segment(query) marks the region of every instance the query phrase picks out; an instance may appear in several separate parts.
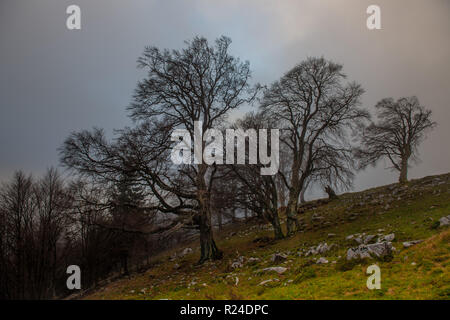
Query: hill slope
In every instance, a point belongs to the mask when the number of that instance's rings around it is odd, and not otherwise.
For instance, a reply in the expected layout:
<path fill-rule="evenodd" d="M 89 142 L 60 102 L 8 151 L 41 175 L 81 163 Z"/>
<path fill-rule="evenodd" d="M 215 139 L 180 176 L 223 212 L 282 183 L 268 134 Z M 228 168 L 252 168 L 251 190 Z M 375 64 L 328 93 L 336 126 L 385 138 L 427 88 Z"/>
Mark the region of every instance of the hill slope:
<path fill-rule="evenodd" d="M 450 299 L 450 228 L 438 225 L 441 217 L 450 215 L 450 173 L 411 181 L 405 187 L 395 184 L 359 192 L 341 195 L 338 199 L 326 204 L 317 201 L 308 203 L 308 210 L 301 214 L 304 231 L 288 239 L 273 242 L 270 226 L 247 225 L 219 237 L 218 245 L 224 252 L 224 259 L 199 266 L 194 266 L 198 256 L 198 247 L 192 253 L 172 259 L 169 253 L 160 257 L 148 271 L 113 282 L 84 298 L 91 299 Z M 346 256 L 348 249 L 359 245 L 355 239 L 373 242 L 382 236 L 394 233 L 395 237 L 392 243 L 395 249 L 392 256 L 377 260 L 371 259 L 347 261 Z M 369 290 L 366 285 L 367 277 L 366 271 L 368 266 L 375 263 L 381 268 L 381 290 Z M 404 248 L 403 241 L 424 240 L 408 248 Z M 284 271 L 281 275 L 274 271 L 261 271 L 270 267 L 283 267 L 275 270 Z M 281 253 L 274 263 L 272 255 L 276 253 Z M 322 252 L 315 252 L 310 248 L 315 248 Z"/>

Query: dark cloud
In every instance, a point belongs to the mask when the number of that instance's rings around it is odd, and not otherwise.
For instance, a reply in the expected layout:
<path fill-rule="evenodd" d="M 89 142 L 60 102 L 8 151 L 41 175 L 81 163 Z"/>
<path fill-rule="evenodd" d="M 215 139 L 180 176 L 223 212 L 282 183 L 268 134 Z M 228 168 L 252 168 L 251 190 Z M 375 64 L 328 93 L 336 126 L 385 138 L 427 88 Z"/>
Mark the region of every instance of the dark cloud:
<path fill-rule="evenodd" d="M 185 40 L 197 34 L 213 39 L 223 34 L 233 38 L 232 52 L 251 63 L 255 81 L 269 84 L 307 56 L 319 55 L 343 63 L 349 79 L 362 83 L 366 90 L 363 102 L 370 108 L 382 97 L 417 95 L 423 104 L 432 110 L 439 125 L 420 149 L 422 162 L 411 170 L 411 178 L 450 171 L 450 149 L 446 140 L 450 138 L 450 100 L 448 92 L 450 85 L 450 3 L 446 0 L 425 1 L 417 0 L 386 0 L 316 1 L 235 0 L 219 1 L 198 0 L 154 1 L 141 0 L 125 1 L 118 0 L 76 1 L 82 10 L 82 31 L 70 31 L 65 28 L 66 8 L 73 1 L 41 0 L 29 1 L 1 0 L 0 8 L 0 179 L 9 177 L 13 170 L 21 168 L 38 174 L 51 165 L 57 165 L 57 148 L 71 131 L 90 128 L 94 126 L 106 128 L 108 132 L 129 124 L 125 110 L 137 81 L 143 75 L 136 68 L 136 59 L 146 45 L 174 48 L 180 48 Z M 358 174 L 355 187 L 359 189 L 394 182 L 397 177 L 380 166 Z M 382 31 L 368 31 L 365 25 L 367 5 L 379 4 L 382 11 Z"/>

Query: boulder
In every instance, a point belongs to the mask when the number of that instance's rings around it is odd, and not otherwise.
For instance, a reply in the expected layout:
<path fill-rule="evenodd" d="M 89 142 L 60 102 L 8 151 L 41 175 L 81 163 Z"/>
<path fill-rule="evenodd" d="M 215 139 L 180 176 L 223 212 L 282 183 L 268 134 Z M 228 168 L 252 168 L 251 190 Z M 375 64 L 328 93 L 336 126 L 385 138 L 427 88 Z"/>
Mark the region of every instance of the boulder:
<path fill-rule="evenodd" d="M 440 224 L 438 225 L 441 227 L 450 225 L 450 215 L 442 217 L 439 221 Z"/>
<path fill-rule="evenodd" d="M 316 263 L 317 264 L 327 264 L 328 262 L 328 260 L 323 257 L 322 257 L 318 259 Z"/>

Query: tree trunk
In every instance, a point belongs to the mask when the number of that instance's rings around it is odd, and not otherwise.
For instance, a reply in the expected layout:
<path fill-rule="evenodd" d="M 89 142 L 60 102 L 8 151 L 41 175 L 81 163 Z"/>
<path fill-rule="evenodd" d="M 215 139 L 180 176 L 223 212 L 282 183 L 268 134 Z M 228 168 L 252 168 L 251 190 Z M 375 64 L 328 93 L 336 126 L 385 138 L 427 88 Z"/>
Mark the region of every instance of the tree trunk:
<path fill-rule="evenodd" d="M 207 219 L 207 214 L 200 217 L 199 229 L 200 227 L 200 233 L 201 255 L 198 264 L 201 264 L 208 260 L 217 260 L 222 258 L 222 252 L 218 249 L 214 240 L 212 227 L 211 226 L 210 220 Z"/>
<path fill-rule="evenodd" d="M 198 169 L 197 182 L 197 195 L 199 203 L 199 212 L 198 221 L 200 232 L 201 255 L 198 264 L 201 264 L 210 259 L 215 260 L 222 258 L 222 252 L 218 249 L 216 245 L 213 237 L 213 233 L 211 221 L 210 202 L 210 198 L 207 191 L 205 180 L 205 176 L 207 168 L 204 164 L 200 164 Z"/>
<path fill-rule="evenodd" d="M 287 235 L 290 236 L 294 234 L 299 228 L 299 224 L 297 216 L 297 210 L 299 194 L 299 190 L 298 189 L 296 190 L 292 190 L 289 195 L 289 199 L 287 209 L 286 207 L 287 229 Z"/>
<path fill-rule="evenodd" d="M 325 191 L 328 195 L 330 200 L 336 199 L 338 198 L 335 192 L 330 186 L 326 186 L 325 189 Z"/>
<path fill-rule="evenodd" d="M 283 239 L 284 237 L 284 235 L 282 231 L 279 219 L 277 212 L 275 212 L 274 216 L 271 220 L 271 223 L 273 227 L 274 231 L 274 235 L 275 239 Z"/>
<path fill-rule="evenodd" d="M 399 179 L 399 183 L 401 183 L 402 184 L 407 182 L 408 164 L 408 159 L 402 159 L 401 163 L 401 167 Z"/>

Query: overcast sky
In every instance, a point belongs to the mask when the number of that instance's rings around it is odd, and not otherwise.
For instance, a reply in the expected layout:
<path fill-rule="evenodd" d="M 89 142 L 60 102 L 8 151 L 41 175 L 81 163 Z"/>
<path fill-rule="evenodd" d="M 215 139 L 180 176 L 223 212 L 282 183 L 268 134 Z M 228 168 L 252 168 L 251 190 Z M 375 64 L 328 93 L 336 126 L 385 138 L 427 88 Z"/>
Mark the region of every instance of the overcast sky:
<path fill-rule="evenodd" d="M 350 0 L 294 0 L 161 0 L 157 1 L 143 0 L 0 0 L 0 180 L 8 179 L 17 168 L 38 175 L 51 166 L 58 166 L 58 148 L 71 131 L 100 127 L 111 133 L 113 129 L 130 124 L 125 108 L 129 104 L 136 83 L 144 75 L 136 67 L 136 60 L 147 44 L 167 48 L 181 48 L 184 40 L 200 34 L 212 40 L 223 34 L 232 38 L 232 53 L 250 62 L 255 82 L 270 84 L 307 56 L 321 56 L 342 63 L 349 79 L 361 83 L 366 90 L 363 100 L 364 105 L 371 109 L 381 98 L 417 95 L 422 104 L 433 111 L 434 118 L 439 125 L 419 149 L 422 162 L 410 169 L 410 178 L 450 172 L 450 1 L 446 0 Z M 385 169 L 386 165 L 382 164 L 359 173 L 355 182 L 355 191 L 397 181 L 397 174 Z M 81 11 L 82 29 L 77 31 L 66 30 L 66 7 L 72 4 L 80 5 Z M 366 27 L 366 8 L 374 3 L 381 7 L 382 30 L 369 31 Z"/>

